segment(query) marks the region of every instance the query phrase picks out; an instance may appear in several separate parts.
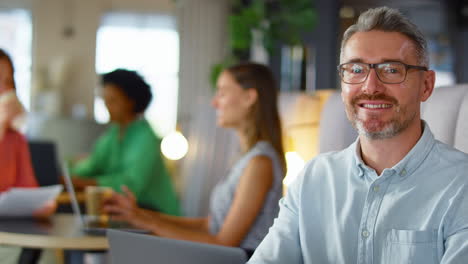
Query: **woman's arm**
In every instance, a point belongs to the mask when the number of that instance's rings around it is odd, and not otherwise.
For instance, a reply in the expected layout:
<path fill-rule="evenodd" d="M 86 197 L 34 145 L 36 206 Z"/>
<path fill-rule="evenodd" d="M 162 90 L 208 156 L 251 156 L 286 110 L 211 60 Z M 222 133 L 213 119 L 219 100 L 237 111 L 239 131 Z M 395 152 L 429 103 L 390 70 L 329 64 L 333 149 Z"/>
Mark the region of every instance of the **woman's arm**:
<path fill-rule="evenodd" d="M 74 178 L 87 179 L 95 179 L 97 175 L 102 174 L 103 167 L 107 166 L 113 144 L 115 144 L 115 133 L 116 127 L 111 126 L 97 139 L 92 148 L 92 150 L 87 156 L 76 161 L 71 164 L 70 169 L 70 173 Z"/>
<path fill-rule="evenodd" d="M 139 209 L 139 212 L 136 213 L 144 215 L 139 220 L 146 219 L 138 227 L 151 230 L 155 229 L 155 225 L 158 223 L 164 225 L 171 225 L 177 228 L 195 231 L 198 232 L 209 232 L 209 217 L 191 218 L 193 217 L 183 217 L 170 215 L 145 209 Z M 137 221 L 135 221 L 135 225 L 139 225 Z M 156 232 L 153 233 L 157 234 Z"/>
<path fill-rule="evenodd" d="M 121 201 L 105 207 L 108 212 L 116 214 L 119 219 L 126 220 L 136 226 L 150 230 L 157 235 L 169 238 L 223 245 L 230 246 L 239 246 L 242 240 L 244 239 L 261 210 L 269 190 L 273 182 L 273 173 L 272 162 L 268 157 L 262 156 L 257 156 L 250 161 L 241 177 L 230 209 L 220 230 L 217 234 L 210 234 L 208 227 L 208 219 L 205 220 L 204 228 L 191 228 L 194 226 L 184 226 L 182 218 L 171 217 L 138 208 L 135 206 L 132 210 L 129 202 L 132 197 L 122 197 L 128 201 L 126 203 Z"/>
<path fill-rule="evenodd" d="M 239 246 L 243 239 L 245 238 L 256 219 L 262 209 L 268 193 L 272 186 L 274 178 L 273 173 L 273 165 L 271 159 L 265 156 L 256 156 L 250 161 L 241 177 L 236 190 L 231 207 L 220 230 L 216 236 L 218 244 L 230 246 Z"/>
<path fill-rule="evenodd" d="M 73 185 L 76 190 L 85 190 L 86 187 L 91 186 L 95 186 L 97 185 L 97 181 L 95 179 L 87 178 L 72 178 Z M 63 178 L 62 181 L 64 182 Z"/>
<path fill-rule="evenodd" d="M 112 218 L 116 220 L 123 220 L 128 222 L 137 227 L 144 229 L 152 230 L 155 221 L 160 221 L 186 229 L 208 231 L 208 217 L 195 218 L 174 216 L 146 209 L 138 208 L 135 195 L 126 186 L 122 186 L 123 194 L 114 193 L 112 197 L 105 202 L 104 210 L 112 215 Z"/>

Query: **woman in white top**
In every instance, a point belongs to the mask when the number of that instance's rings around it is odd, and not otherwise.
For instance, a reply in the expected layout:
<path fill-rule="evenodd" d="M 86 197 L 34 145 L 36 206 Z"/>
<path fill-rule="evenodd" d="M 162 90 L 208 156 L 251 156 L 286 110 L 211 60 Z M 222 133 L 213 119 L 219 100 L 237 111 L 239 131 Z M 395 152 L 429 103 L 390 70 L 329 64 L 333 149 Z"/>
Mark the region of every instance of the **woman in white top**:
<path fill-rule="evenodd" d="M 244 248 L 249 253 L 254 250 L 266 234 L 278 212 L 278 202 L 282 194 L 282 181 L 285 170 L 285 164 L 280 123 L 277 105 L 277 87 L 270 69 L 263 65 L 252 63 L 246 63 L 230 67 L 223 71 L 217 81 L 217 92 L 213 99 L 212 103 L 217 112 L 217 125 L 224 128 L 234 129 L 238 135 L 243 155 L 233 167 L 227 177 L 215 187 L 211 196 L 210 215 L 202 218 L 177 217 L 143 209 L 136 207 L 134 195 L 124 188 L 124 195 L 115 194 L 106 204 L 105 210 L 112 215 L 113 219 L 125 220 L 137 227 L 151 230 L 154 234 L 163 237 Z"/>

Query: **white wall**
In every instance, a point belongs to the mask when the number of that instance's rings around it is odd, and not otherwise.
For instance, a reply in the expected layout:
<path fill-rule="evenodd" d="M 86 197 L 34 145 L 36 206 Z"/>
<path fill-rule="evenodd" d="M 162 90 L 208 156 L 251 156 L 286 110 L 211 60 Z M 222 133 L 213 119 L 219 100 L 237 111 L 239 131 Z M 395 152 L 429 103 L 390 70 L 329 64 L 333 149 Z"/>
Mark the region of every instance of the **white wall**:
<path fill-rule="evenodd" d="M 237 143 L 228 131 L 216 127 L 214 110 L 210 105 L 214 90 L 209 81 L 209 73 L 212 65 L 221 61 L 226 51 L 227 36 L 226 32 L 227 20 L 227 15 L 229 11 L 229 0 L 185 0 L 177 7 L 177 15 L 179 19 L 180 41 L 181 48 L 180 55 L 180 78 L 178 111 L 179 125 L 189 140 L 190 146 L 189 152 L 183 161 L 181 168 L 183 187 L 183 208 L 185 213 L 190 216 L 199 216 L 206 215 L 208 211 L 208 203 L 211 190 L 221 177 L 225 177 L 229 167 L 230 159 Z"/>

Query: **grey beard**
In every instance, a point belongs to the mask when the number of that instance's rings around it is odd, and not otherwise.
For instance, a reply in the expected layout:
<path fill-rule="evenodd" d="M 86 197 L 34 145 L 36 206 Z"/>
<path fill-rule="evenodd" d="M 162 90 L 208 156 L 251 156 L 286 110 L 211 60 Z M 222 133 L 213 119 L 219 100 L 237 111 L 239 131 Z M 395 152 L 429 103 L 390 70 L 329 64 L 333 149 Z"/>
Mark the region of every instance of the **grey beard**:
<path fill-rule="evenodd" d="M 379 140 L 388 139 L 393 137 L 400 133 L 402 130 L 395 126 L 395 123 L 391 123 L 391 124 L 387 126 L 381 131 L 370 132 L 365 129 L 362 122 L 361 122 L 354 120 L 353 123 L 353 127 L 357 130 L 358 134 L 364 136 L 369 139 L 372 140 Z"/>
<path fill-rule="evenodd" d="M 362 122 L 356 118 L 356 114 L 355 117 L 351 122 L 354 128 L 357 130 L 358 134 L 366 137 L 371 140 L 380 140 L 392 138 L 399 134 L 406 129 L 407 129 L 417 114 L 415 112 L 411 117 L 407 119 L 400 122 L 394 119 L 387 123 L 383 130 L 371 132 L 366 130 Z"/>

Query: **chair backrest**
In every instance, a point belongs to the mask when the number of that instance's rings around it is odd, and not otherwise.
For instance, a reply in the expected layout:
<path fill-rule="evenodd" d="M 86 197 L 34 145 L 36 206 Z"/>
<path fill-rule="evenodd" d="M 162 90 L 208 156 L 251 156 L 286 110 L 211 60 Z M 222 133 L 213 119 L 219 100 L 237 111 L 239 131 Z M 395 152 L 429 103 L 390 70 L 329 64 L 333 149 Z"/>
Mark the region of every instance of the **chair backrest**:
<path fill-rule="evenodd" d="M 454 143 L 454 147 L 464 152 L 468 153 L 468 98 L 468 85 L 464 87 L 467 92 L 466 92 L 463 100 L 460 107 L 460 111 L 458 115 L 457 128 L 455 134 Z"/>
<path fill-rule="evenodd" d="M 56 147 L 54 143 L 50 141 L 33 141 L 29 140 L 29 145 L 31 156 L 32 163 L 36 178 L 40 186 L 45 186 L 57 184 L 59 183 L 59 176 L 60 172 L 58 164 L 57 156 Z"/>
<path fill-rule="evenodd" d="M 432 95 L 426 102 L 422 104 L 421 116 L 428 124 L 437 139 L 449 145 L 454 146 L 454 140 L 457 129 L 457 125 L 459 119 L 460 109 L 463 99 L 467 93 L 468 89 L 468 86 L 456 85 L 458 86 L 441 87 L 434 90 Z"/>

